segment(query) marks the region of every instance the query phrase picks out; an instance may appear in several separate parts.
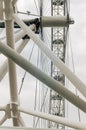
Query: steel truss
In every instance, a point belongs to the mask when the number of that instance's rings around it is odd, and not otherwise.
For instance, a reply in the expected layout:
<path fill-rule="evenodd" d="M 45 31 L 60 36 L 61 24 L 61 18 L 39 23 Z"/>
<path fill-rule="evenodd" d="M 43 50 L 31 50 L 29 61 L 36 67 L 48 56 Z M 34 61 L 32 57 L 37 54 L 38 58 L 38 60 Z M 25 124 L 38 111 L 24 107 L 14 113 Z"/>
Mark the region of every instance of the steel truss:
<path fill-rule="evenodd" d="M 65 58 L 66 44 L 66 30 L 68 30 L 64 27 L 57 27 L 59 28 L 55 27 L 57 28 L 52 28 L 52 40 L 51 49 L 57 57 L 63 61 L 64 62 L 65 62 Z M 50 90 L 50 106 L 49 113 L 55 115 L 63 117 L 65 116 L 65 102 L 63 97 L 54 91 L 52 90 Z M 66 9 L 68 8 L 66 2 L 66 0 L 51 0 L 51 15 L 54 16 L 67 16 L 67 14 Z M 51 66 L 51 76 L 56 80 L 60 82 L 65 85 L 65 77 L 64 75 L 59 68 L 56 67 L 53 63 L 52 61 Z M 51 122 L 49 122 L 49 128 L 55 128 L 64 129 L 64 127 L 65 126 L 61 125 Z"/>

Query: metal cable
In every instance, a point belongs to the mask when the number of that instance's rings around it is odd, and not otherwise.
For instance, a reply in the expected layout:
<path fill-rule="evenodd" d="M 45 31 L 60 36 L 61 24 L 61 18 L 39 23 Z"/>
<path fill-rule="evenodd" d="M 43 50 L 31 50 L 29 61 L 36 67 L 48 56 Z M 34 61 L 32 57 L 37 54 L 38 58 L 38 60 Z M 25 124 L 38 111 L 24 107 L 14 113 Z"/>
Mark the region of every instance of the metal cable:
<path fill-rule="evenodd" d="M 20 88 L 18 93 L 20 96 L 21 91 L 23 87 L 23 85 L 26 75 L 27 72 L 25 71 L 24 75 L 21 82 Z M 30 61 L 32 56 L 33 50 L 35 46 L 35 44 L 33 44 L 31 52 L 28 60 Z"/>
<path fill-rule="evenodd" d="M 65 2 L 66 2 L 67 14 L 68 17 L 70 14 L 70 0 L 66 0 Z"/>
<path fill-rule="evenodd" d="M 48 2 L 50 1 L 47 0 L 45 7 L 44 14 L 46 14 L 47 17 L 49 15 L 49 11 L 51 11 L 51 6 L 49 6 Z"/>
<path fill-rule="evenodd" d="M 68 43 L 70 43 L 71 55 L 73 68 L 73 72 L 75 73 L 75 69 L 74 60 L 73 51 L 71 43 L 71 39 L 70 42 Z M 78 115 L 79 121 L 81 121 L 80 110 L 78 107 Z M 78 92 L 76 88 L 75 87 L 76 96 L 78 96 Z"/>
<path fill-rule="evenodd" d="M 40 17 L 40 15 L 30 13 L 29 11 L 25 12 L 16 11 L 18 12 L 16 13 L 27 15 L 35 16 Z"/>
<path fill-rule="evenodd" d="M 43 101 L 43 103 L 42 103 L 40 111 L 42 111 L 46 98 L 48 92 L 48 88 L 47 88 Z M 36 122 L 35 127 L 36 129 L 39 119 L 39 117 Z"/>
<path fill-rule="evenodd" d="M 36 110 L 37 100 L 37 94 L 38 84 L 38 80 L 36 78 L 36 82 L 35 95 L 35 99 L 34 110 Z M 38 48 L 38 52 L 37 61 L 37 67 L 38 69 L 39 59 L 39 50 Z M 35 125 L 35 118 L 34 116 L 33 123 L 33 128 Z"/>
<path fill-rule="evenodd" d="M 38 14 L 39 14 L 39 10 L 37 6 L 36 0 L 34 0 L 35 6 Z"/>
<path fill-rule="evenodd" d="M 73 69 L 74 74 L 75 73 L 75 69 L 74 60 L 73 51 L 71 42 L 71 38 L 69 40 L 69 41 L 71 52 L 72 63 Z M 78 115 L 79 121 L 81 121 L 80 110 L 78 107 Z M 70 37 L 69 30 L 66 35 L 67 35 L 66 39 L 67 38 L 66 40 L 68 41 L 69 36 L 70 38 L 71 36 Z M 76 95 L 77 97 L 78 95 L 78 93 L 76 88 L 75 87 Z M 68 109 L 68 102 L 67 104 L 67 111 Z M 68 112 L 67 115 L 68 117 Z M 67 42 L 67 43 L 68 43 L 69 42 Z M 66 48 L 66 50 L 67 50 L 67 49 Z"/>
<path fill-rule="evenodd" d="M 45 67 L 44 68 L 44 64 L 47 62 L 44 60 L 43 59 L 43 54 L 41 50 L 41 58 L 42 56 L 41 61 L 41 66 L 43 71 L 46 72 L 47 71 Z M 47 89 L 43 97 L 44 97 L 42 101 L 43 101 L 41 105 L 40 111 L 42 111 L 43 107 L 44 107 L 46 98 L 48 91 L 48 87 Z M 39 119 L 40 118 L 37 118 L 37 120 L 34 126 L 36 129 Z M 48 68 L 47 67 L 47 69 L 48 69 Z M 43 91 L 42 92 L 43 94 Z"/>

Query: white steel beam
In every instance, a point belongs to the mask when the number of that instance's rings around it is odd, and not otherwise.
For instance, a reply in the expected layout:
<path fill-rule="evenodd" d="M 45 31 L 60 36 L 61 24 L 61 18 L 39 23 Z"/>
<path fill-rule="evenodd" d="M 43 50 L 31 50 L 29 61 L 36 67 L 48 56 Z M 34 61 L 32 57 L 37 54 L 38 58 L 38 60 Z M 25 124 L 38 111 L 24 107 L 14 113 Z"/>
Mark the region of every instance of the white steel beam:
<path fill-rule="evenodd" d="M 24 110 L 23 108 L 19 108 L 20 112 L 22 112 L 26 114 L 28 114 L 39 117 L 40 118 L 41 118 L 54 122 L 65 125 L 66 126 L 76 129 L 85 130 L 86 128 L 86 123 L 82 123 L 75 121 L 65 118 L 57 116 L 52 115 L 45 113 L 35 111 L 31 110 Z"/>
<path fill-rule="evenodd" d="M 40 39 L 29 29 L 27 27 L 24 23 L 25 22 L 23 22 L 15 15 L 13 15 L 14 20 L 15 20 L 20 27 L 27 33 L 25 34 L 29 34 L 28 35 L 39 47 L 53 62 L 62 72 L 62 73 L 66 75 L 66 76 L 75 86 L 82 94 L 83 95 L 86 97 L 86 85 L 72 72 L 60 59 L 56 57 L 54 53 L 50 50 L 49 49 L 46 45 L 46 43 L 45 45 L 41 39 Z"/>
<path fill-rule="evenodd" d="M 20 126 L 25 127 L 25 122 L 24 122 L 22 117 L 20 115 L 19 120 Z"/>
<path fill-rule="evenodd" d="M 15 34 L 15 44 L 17 42 L 25 36 L 26 34 L 22 29 L 21 31 Z M 37 30 L 35 29 L 35 25 L 33 24 L 28 27 L 29 28 L 33 31 Z M 5 39 L 3 43 L 6 44 L 6 40 Z"/>
<path fill-rule="evenodd" d="M 7 45 L 14 49 L 14 42 L 15 44 L 14 37 L 14 22 L 12 17 L 13 9 L 12 0 L 4 0 L 5 10 L 5 21 L 6 31 L 6 35 Z M 8 58 L 8 63 L 9 73 L 9 77 L 10 91 L 10 99 L 12 103 L 16 103 L 14 102 L 18 103 L 18 98 L 17 83 L 16 72 L 16 68 L 15 64 L 12 60 Z M 16 115 L 17 116 L 16 114 L 17 112 L 16 113 L 17 109 L 16 110 L 17 106 L 14 104 L 13 106 L 12 104 L 12 114 L 13 124 L 14 126 L 18 126 L 19 125 L 18 122 Z"/>
<path fill-rule="evenodd" d="M 6 74 L 8 70 L 8 60 L 4 61 L 4 62 L 0 68 L 0 81 L 3 79 Z M 22 40 L 20 45 L 16 48 L 16 51 L 19 53 L 23 52 L 22 51 L 29 41 L 29 39 L 25 39 L 27 40 Z"/>
<path fill-rule="evenodd" d="M 7 120 L 7 116 L 5 114 L 2 119 L 0 121 L 0 125 L 1 125 Z"/>
<path fill-rule="evenodd" d="M 7 72 L 8 68 L 8 60 L 4 61 L 4 62 L 0 67 L 0 81 L 3 79 Z"/>
<path fill-rule="evenodd" d="M 6 56 L 12 59 L 13 61 L 24 69 L 35 77 L 48 86 L 52 89 L 59 93 L 61 95 L 73 104 L 79 108 L 83 111 L 86 112 L 86 102 L 81 99 L 75 95 L 61 84 L 61 83 L 53 79 L 49 76 L 47 75 L 36 67 L 29 62 L 24 58 L 21 56 L 15 51 L 11 48 L 7 46 L 0 42 L 0 51 Z"/>
<path fill-rule="evenodd" d="M 72 20 L 67 18 L 67 16 L 45 16 L 41 17 L 41 26 L 46 27 L 64 27 L 70 25 L 68 24 L 72 24 L 75 22 Z"/>
<path fill-rule="evenodd" d="M 0 111 L 5 111 L 6 110 L 6 106 L 2 106 L 4 107 L 0 107 Z"/>
<path fill-rule="evenodd" d="M 0 81 L 3 79 L 7 72 L 8 67 L 7 66 L 8 62 L 7 64 L 8 61 L 6 60 L 2 65 L 0 68 Z M 16 50 L 18 53 L 22 53 L 21 52 L 27 44 L 29 40 L 25 39 L 27 40 L 22 40 L 20 45 L 19 45 Z M 24 31 L 20 31 L 17 35 L 16 33 L 15 40 L 15 42 L 19 41 L 25 34 L 25 32 Z M 34 31 L 35 29 L 35 25 L 31 25 L 29 28 Z"/>
<path fill-rule="evenodd" d="M 7 61 L 8 63 L 7 59 L 2 65 L 0 68 L 0 81 L 3 79 L 7 72 L 8 67 L 7 63 L 8 65 Z M 18 46 L 16 50 L 18 53 L 22 53 L 21 52 L 27 44 L 29 40 L 25 39 L 27 40 L 23 40 L 19 46 Z M 16 34 L 15 38 L 15 42 L 17 42 L 25 35 L 26 35 L 24 31 L 23 30 L 21 31 L 17 34 Z M 35 25 L 33 25 L 35 24 L 31 25 L 27 28 L 29 28 L 34 31 L 35 31 Z"/>
<path fill-rule="evenodd" d="M 3 0 L 0 0 L 0 20 L 3 20 Z"/>
<path fill-rule="evenodd" d="M 16 68 L 14 62 L 10 59 L 8 59 L 9 72 L 10 86 L 10 97 L 12 102 L 17 102 L 18 100 L 17 87 L 16 73 Z M 14 49 L 14 40 L 13 27 L 13 20 L 6 20 L 6 30 L 7 42 L 8 46 L 9 46 Z"/>
<path fill-rule="evenodd" d="M 29 128 L 25 127 L 0 127 L 0 130 L 54 130 L 56 129 L 51 129 L 39 128 L 31 128 L 27 127 Z M 55 130 L 59 130 L 61 129 L 57 129 Z M 67 130 L 69 130 L 68 128 Z M 64 130 L 64 129 L 63 128 L 63 130 Z M 66 129 L 65 128 L 65 130 L 66 130 Z M 75 130 L 75 129 L 74 128 L 74 130 Z"/>
<path fill-rule="evenodd" d="M 26 46 L 28 43 L 30 39 L 24 39 L 26 40 L 22 40 L 20 45 L 16 48 L 16 51 L 20 54 Z"/>
<path fill-rule="evenodd" d="M 25 37 L 23 36 L 27 34 L 22 30 L 17 34 L 15 36 L 15 42 L 17 42 L 23 37 Z M 35 24 L 31 25 L 27 28 L 29 28 L 34 31 L 35 31 L 35 25 L 33 25 Z"/>

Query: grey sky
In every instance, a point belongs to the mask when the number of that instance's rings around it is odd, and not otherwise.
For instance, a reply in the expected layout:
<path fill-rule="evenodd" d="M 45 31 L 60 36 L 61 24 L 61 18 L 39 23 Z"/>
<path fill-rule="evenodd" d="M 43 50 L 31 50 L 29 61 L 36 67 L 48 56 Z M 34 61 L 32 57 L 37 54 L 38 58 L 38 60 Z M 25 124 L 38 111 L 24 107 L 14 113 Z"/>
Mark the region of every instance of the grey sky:
<path fill-rule="evenodd" d="M 83 1 L 79 0 L 71 0 L 71 14 L 75 21 L 75 23 L 72 27 L 71 25 L 70 31 L 71 35 L 71 40 L 73 49 L 73 53 L 75 58 L 74 57 L 76 71 L 77 75 L 85 82 L 86 82 L 85 80 L 86 74 L 86 66 L 85 68 L 86 62 L 85 60 L 86 56 L 86 50 L 85 52 L 86 48 L 86 12 L 85 14 L 86 10 L 86 1 L 84 0 Z"/>

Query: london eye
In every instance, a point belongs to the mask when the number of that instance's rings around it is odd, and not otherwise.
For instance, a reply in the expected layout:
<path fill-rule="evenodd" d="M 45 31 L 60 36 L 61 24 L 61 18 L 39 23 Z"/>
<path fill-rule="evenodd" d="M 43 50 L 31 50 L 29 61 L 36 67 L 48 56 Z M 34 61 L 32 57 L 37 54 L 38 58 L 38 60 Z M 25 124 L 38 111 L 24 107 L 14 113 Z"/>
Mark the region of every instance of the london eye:
<path fill-rule="evenodd" d="M 70 39 L 69 33 L 75 21 L 70 17 L 71 4 L 71 0 L 34 0 L 30 1 L 18 0 L 0 0 L 0 61 L 1 59 L 0 68 L 0 130 L 8 129 L 33 130 L 49 130 L 55 129 L 60 130 L 60 129 L 64 130 L 75 129 L 86 129 L 86 123 L 81 121 L 81 113 L 86 113 L 86 104 L 85 100 L 86 94 L 86 86 L 80 78 L 75 73 L 73 52 L 71 43 L 69 43 Z M 72 69 L 69 66 L 69 59 L 71 59 Z M 70 108 L 71 119 L 68 118 L 69 110 Z M 77 115 L 78 119 L 74 120 Z M 71 86 L 71 89 L 68 87 Z M 71 112 L 74 110 L 74 113 Z"/>

